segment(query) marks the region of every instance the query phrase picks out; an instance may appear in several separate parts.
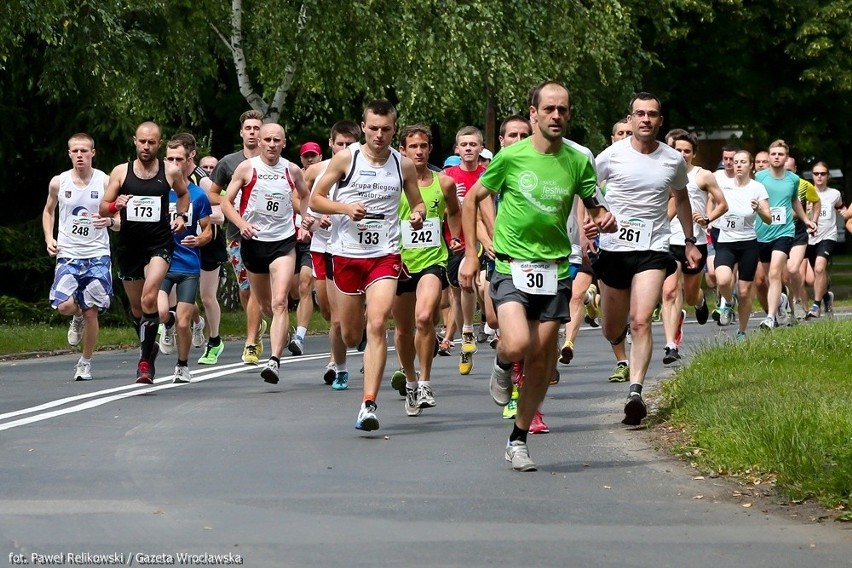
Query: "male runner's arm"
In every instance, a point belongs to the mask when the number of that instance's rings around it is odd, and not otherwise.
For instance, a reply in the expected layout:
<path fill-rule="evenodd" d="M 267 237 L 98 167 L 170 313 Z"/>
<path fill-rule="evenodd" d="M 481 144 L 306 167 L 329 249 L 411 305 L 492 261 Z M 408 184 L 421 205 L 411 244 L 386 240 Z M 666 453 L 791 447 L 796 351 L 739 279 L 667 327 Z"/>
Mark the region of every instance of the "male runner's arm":
<path fill-rule="evenodd" d="M 813 234 L 816 230 L 816 225 L 807 215 L 798 196 L 794 196 L 791 200 L 795 216 L 799 219 L 808 227 L 808 231 Z"/>
<path fill-rule="evenodd" d="M 478 214 L 481 202 L 487 199 L 491 191 L 483 185 L 479 179 L 467 193 L 462 204 L 462 230 L 465 235 L 475 235 L 476 231 Z M 479 263 L 476 244 L 476 239 L 468 238 L 465 241 L 465 254 L 466 260 L 462 262 L 459 271 L 459 282 L 462 289 L 468 292 L 474 291 L 479 285 Z"/>
<path fill-rule="evenodd" d="M 700 225 L 705 228 L 712 222 L 724 215 L 728 211 L 729 207 L 722 191 L 718 184 L 714 175 L 708 171 L 704 170 L 699 173 L 698 182 L 699 187 L 709 194 L 707 211 L 703 215 L 693 211 L 693 220 Z"/>
<path fill-rule="evenodd" d="M 311 193 L 309 204 L 311 210 L 318 213 L 346 215 L 354 221 L 362 220 L 367 213 L 364 204 L 360 202 L 352 204 L 343 203 L 329 199 L 328 195 L 332 186 L 344 177 L 352 156 L 349 148 L 338 152 L 333 156 L 326 171 L 317 181 Z"/>
<path fill-rule="evenodd" d="M 684 235 L 687 239 L 693 238 L 692 210 L 691 205 L 686 188 L 684 187 L 673 191 L 679 221 L 683 229 Z M 696 266 L 700 262 L 701 254 L 693 242 L 686 241 L 685 253 L 687 267 L 692 268 Z"/>
<path fill-rule="evenodd" d="M 461 210 L 455 188 L 455 183 L 453 179 L 443 174 L 439 174 L 438 176 L 446 207 L 446 220 L 450 231 L 451 237 L 449 247 L 452 252 L 458 252 L 463 250 L 463 246 L 458 236 L 461 231 Z"/>
<path fill-rule="evenodd" d="M 309 232 L 314 222 L 314 217 L 309 213 L 310 192 L 304 178 L 302 171 L 297 167 L 291 163 L 289 167 L 291 176 L 299 202 L 299 212 L 302 218 L 301 229 L 309 234 Z"/>
<path fill-rule="evenodd" d="M 235 207 L 234 203 L 237 194 L 250 179 L 250 175 L 253 169 L 251 162 L 247 160 L 238 165 L 226 189 L 225 195 L 220 202 L 224 216 L 232 225 L 238 229 L 241 236 L 250 239 L 255 235 L 254 227 L 244 221 Z"/>
<path fill-rule="evenodd" d="M 403 156 L 402 161 L 403 191 L 404 191 L 411 209 L 409 220 L 413 229 L 418 231 L 421 227 L 426 216 L 426 209 L 420 192 L 416 167 L 411 159 Z"/>
<path fill-rule="evenodd" d="M 48 195 L 42 215 L 42 225 L 47 252 L 52 257 L 57 255 L 58 249 L 56 238 L 54 236 L 55 212 L 58 202 L 59 180 L 59 176 L 54 176 L 49 183 L 49 188 Z"/>

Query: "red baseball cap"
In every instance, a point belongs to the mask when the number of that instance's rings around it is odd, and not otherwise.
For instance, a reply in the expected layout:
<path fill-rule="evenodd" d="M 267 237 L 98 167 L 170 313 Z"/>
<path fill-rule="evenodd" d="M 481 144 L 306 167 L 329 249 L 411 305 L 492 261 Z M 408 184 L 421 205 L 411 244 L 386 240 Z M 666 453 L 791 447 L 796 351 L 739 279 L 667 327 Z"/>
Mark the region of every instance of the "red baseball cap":
<path fill-rule="evenodd" d="M 320 155 L 322 154 L 322 150 L 319 144 L 315 142 L 305 142 L 300 148 L 299 156 L 302 156 L 309 153 L 314 153 Z"/>

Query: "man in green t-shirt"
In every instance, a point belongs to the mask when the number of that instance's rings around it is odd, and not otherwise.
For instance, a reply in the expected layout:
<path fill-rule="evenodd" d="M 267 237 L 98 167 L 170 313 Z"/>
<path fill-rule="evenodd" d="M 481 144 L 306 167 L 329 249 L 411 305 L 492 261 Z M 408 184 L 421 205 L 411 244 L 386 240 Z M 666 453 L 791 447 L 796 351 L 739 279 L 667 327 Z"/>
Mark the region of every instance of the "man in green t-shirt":
<path fill-rule="evenodd" d="M 479 207 L 483 204 L 483 220 L 487 229 L 492 230 L 496 264 L 490 290 L 500 323 L 501 333 L 491 377 L 490 392 L 497 405 L 507 405 L 512 394 L 511 364 L 525 359 L 525 379 L 512 432 L 508 441 L 505 457 L 517 471 L 535 471 L 536 465 L 530 458 L 526 440 L 532 418 L 545 396 L 556 365 L 556 342 L 560 324 L 568 321 L 571 290 L 568 260 L 571 250 L 566 224 L 576 194 L 583 200 L 594 222 L 606 233 L 615 230 L 614 218 L 595 200 L 596 176 L 588 157 L 562 141 L 570 116 L 570 96 L 568 90 L 558 82 L 548 81 L 538 85 L 531 93 L 529 110 L 534 135 L 499 152 L 478 182 L 471 188 L 463 205 L 463 232 L 474 235 Z M 458 277 L 463 288 L 472 289 L 479 275 L 476 244 L 470 241 L 466 246 L 466 260 Z M 493 203 L 486 197 L 492 192 L 500 194 L 500 205 L 496 221 L 493 217 Z"/>

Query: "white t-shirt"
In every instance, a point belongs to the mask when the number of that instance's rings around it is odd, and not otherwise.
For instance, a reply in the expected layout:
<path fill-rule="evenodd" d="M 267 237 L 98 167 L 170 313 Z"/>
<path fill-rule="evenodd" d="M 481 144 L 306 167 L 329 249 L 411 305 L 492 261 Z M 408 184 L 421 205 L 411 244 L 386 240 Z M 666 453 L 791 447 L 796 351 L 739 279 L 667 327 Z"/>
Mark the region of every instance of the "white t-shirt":
<path fill-rule="evenodd" d="M 698 186 L 696 179 L 702 168 L 695 166 L 688 173 L 688 179 L 687 190 L 693 213 L 698 213 L 702 215 L 706 215 L 709 194 Z M 674 245 L 685 246 L 685 235 L 677 214 L 671 219 L 670 226 L 671 232 L 670 245 Z M 695 236 L 697 245 L 703 245 L 707 244 L 706 233 L 702 227 L 696 223 L 693 223 L 693 236 Z"/>
<path fill-rule="evenodd" d="M 835 206 L 842 202 L 842 197 L 839 191 L 833 188 L 827 188 L 822 191 L 817 190 L 820 200 L 820 214 L 818 219 L 817 228 L 815 235 L 809 237 L 808 244 L 813 245 L 825 240 L 837 241 L 837 212 Z"/>
<path fill-rule="evenodd" d="M 736 186 L 736 177 L 728 177 L 724 169 L 713 171 L 718 186 L 723 190 L 728 189 L 734 189 Z M 717 219 L 709 224 L 709 227 L 716 228 L 721 228 L 721 219 Z"/>
<path fill-rule="evenodd" d="M 768 200 L 768 194 L 765 187 L 760 183 L 752 179 L 745 187 L 729 186 L 723 187 L 722 191 L 728 205 L 728 212 L 717 220 L 717 227 L 719 231 L 718 243 L 749 241 L 757 239 L 754 226 L 755 218 L 757 214 L 752 208 L 751 200 Z"/>
<path fill-rule="evenodd" d="M 568 216 L 567 227 L 568 233 L 572 246 L 569 262 L 572 264 L 582 264 L 582 253 L 580 245 L 580 238 L 581 220 L 577 219 L 577 213 L 578 209 L 577 204 L 580 198 L 575 196 L 572 208 L 572 214 Z M 584 154 L 588 157 L 593 169 L 596 167 L 594 154 L 586 147 L 566 138 L 563 138 L 563 143 L 568 146 L 575 149 Z M 601 200 L 600 189 L 596 192 L 599 200 Z"/>
<path fill-rule="evenodd" d="M 619 226 L 614 233 L 601 234 L 600 247 L 604 250 L 618 252 L 651 251 L 668 252 L 670 233 L 667 209 L 669 189 L 685 190 L 688 180 L 685 161 L 677 151 L 661 142 L 651 154 L 643 154 L 632 148 L 632 136 L 607 147 L 597 158 L 596 162 L 599 185 L 606 181 L 606 201 Z"/>
<path fill-rule="evenodd" d="M 390 155 L 383 165 L 375 166 L 368 162 L 361 149 L 361 144 L 356 142 L 348 147 L 352 160 L 346 177 L 338 183 L 337 190 L 329 195 L 332 200 L 343 203 L 363 203 L 367 213 L 365 218 L 357 222 L 342 214 L 333 223 L 328 252 L 337 255 L 353 258 L 376 258 L 392 254 L 398 254 L 400 250 L 399 204 L 403 189 L 401 165 L 402 157 L 396 149 L 390 148 Z"/>

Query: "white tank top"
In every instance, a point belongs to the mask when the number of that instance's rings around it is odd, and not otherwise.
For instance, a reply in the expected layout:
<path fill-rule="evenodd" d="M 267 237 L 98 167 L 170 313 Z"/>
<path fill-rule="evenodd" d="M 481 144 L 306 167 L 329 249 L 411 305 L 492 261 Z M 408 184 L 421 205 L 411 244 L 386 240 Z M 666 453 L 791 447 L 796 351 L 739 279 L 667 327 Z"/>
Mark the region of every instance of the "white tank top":
<path fill-rule="evenodd" d="M 108 228 L 98 229 L 93 225 L 94 216 L 98 213 L 99 207 L 104 195 L 104 182 L 106 175 L 102 170 L 94 169 L 89 183 L 82 188 L 74 184 L 71 170 L 61 173 L 59 177 L 59 223 L 57 244 L 59 248 L 58 258 L 86 259 L 110 255 Z"/>
<path fill-rule="evenodd" d="M 313 226 L 313 235 L 311 240 L 310 249 L 311 252 L 324 253 L 327 251 L 328 244 L 331 234 L 331 227 L 327 228 L 321 228 L 318 220 Z M 327 171 L 330 160 L 324 163 L 322 170 L 316 178 L 313 187 L 315 188 L 317 183 Z M 335 183 L 328 194 L 333 195 L 337 188 L 337 183 Z M 317 214 L 312 211 L 309 212 L 317 219 L 322 218 L 323 214 Z M 337 215 L 331 215 L 329 216 L 333 223 Z"/>
<path fill-rule="evenodd" d="M 339 182 L 335 192 L 329 198 L 342 203 L 363 203 L 367 212 L 366 218 L 356 222 L 341 214 L 333 223 L 328 250 L 332 254 L 355 258 L 373 258 L 399 253 L 400 247 L 399 243 L 400 237 L 398 210 L 403 187 L 401 168 L 401 154 L 391 147 L 389 158 L 380 166 L 371 165 L 364 156 L 360 144 L 356 142 L 348 147 L 352 158 L 347 176 Z"/>
<path fill-rule="evenodd" d="M 253 171 L 251 181 L 242 188 L 241 204 L 242 218 L 253 225 L 257 232 L 253 240 L 268 242 L 280 241 L 295 235 L 294 213 L 292 202 L 293 183 L 289 173 L 289 161 L 281 157 L 274 166 L 267 165 L 259 155 L 250 159 Z"/>
<path fill-rule="evenodd" d="M 696 182 L 697 176 L 702 168 L 695 166 L 687 173 L 688 181 L 687 186 L 687 191 L 693 213 L 698 213 L 702 215 L 706 215 L 709 194 L 701 189 Z M 671 236 L 670 241 L 671 245 L 685 246 L 685 235 L 681 224 L 676 214 L 670 221 Z M 703 245 L 707 243 L 705 230 L 696 223 L 693 223 L 693 235 L 697 239 L 696 244 Z"/>

